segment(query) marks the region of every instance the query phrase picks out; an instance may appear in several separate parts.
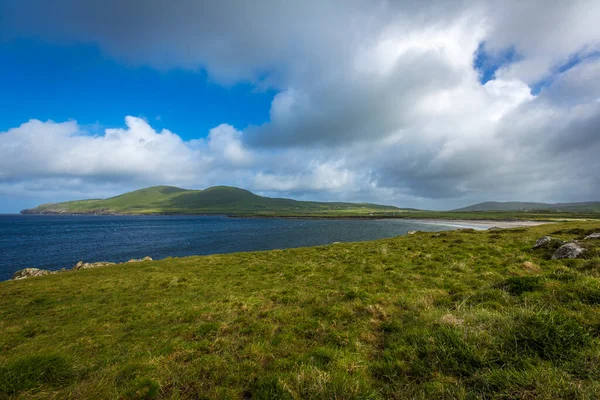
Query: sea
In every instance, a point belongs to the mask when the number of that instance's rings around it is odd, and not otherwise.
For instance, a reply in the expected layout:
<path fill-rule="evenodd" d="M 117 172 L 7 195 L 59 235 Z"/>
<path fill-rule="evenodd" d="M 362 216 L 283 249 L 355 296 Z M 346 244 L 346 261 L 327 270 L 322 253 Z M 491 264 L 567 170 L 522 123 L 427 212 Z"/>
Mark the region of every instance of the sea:
<path fill-rule="evenodd" d="M 343 220 L 248 218 L 231 218 L 223 216 L 64 216 L 42 215 L 0 215 L 0 281 L 11 279 L 14 272 L 29 267 L 54 270 L 64 268 L 72 268 L 78 261 L 93 262 L 102 261 L 123 262 L 133 258 L 151 257 L 155 259 L 186 256 L 238 252 L 258 251 L 330 244 L 334 242 L 354 242 L 393 237 L 406 234 L 411 230 L 436 231 L 455 229 L 459 225 L 449 222 L 445 225 L 402 219 L 368 220 Z M 473 226 L 479 229 L 483 226 Z"/>

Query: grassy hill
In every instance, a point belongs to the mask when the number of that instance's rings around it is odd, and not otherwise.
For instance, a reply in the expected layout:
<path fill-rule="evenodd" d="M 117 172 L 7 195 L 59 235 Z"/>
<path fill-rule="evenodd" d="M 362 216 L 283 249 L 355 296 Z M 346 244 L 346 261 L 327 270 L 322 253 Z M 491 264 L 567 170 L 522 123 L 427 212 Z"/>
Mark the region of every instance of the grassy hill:
<path fill-rule="evenodd" d="M 322 202 L 301 201 L 279 198 L 270 198 L 257 195 L 246 190 L 233 187 L 221 186 L 213 187 L 203 190 L 188 190 L 167 186 L 157 186 L 131 192 L 107 199 L 85 200 L 46 204 L 21 212 L 28 214 L 146 214 L 224 214 L 247 215 L 302 215 L 309 214 L 316 215 L 321 214 L 360 215 L 367 216 L 372 212 L 383 213 L 403 211 L 395 207 L 364 203 Z"/>
<path fill-rule="evenodd" d="M 600 240 L 588 241 L 587 259 L 550 260 L 551 250 L 529 250 L 538 237 L 548 234 L 570 241 L 600 230 L 600 222 L 576 222 L 499 231 L 426 233 L 362 243 L 349 243 L 299 249 L 193 257 L 120 265 L 0 283 L 0 398 L 44 399 L 48 398 L 213 399 L 442 399 L 471 398 L 600 399 Z"/>
<path fill-rule="evenodd" d="M 492 211 L 515 212 L 521 212 L 542 211 L 555 212 L 578 213 L 600 212 L 600 202 L 559 203 L 554 203 L 514 202 L 485 202 L 454 210 L 452 211 L 463 212 L 485 212 Z"/>

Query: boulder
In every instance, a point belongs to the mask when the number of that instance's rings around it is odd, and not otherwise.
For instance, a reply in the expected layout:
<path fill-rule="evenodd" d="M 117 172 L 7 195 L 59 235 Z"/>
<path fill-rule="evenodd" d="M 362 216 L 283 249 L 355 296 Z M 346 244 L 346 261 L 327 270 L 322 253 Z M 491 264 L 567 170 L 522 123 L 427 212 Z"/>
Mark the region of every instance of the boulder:
<path fill-rule="evenodd" d="M 19 280 L 28 278 L 33 277 L 48 275 L 55 272 L 52 272 L 48 270 L 47 270 L 35 268 L 25 268 L 14 273 L 13 278 L 13 280 Z"/>
<path fill-rule="evenodd" d="M 115 265 L 115 263 L 113 262 L 104 262 L 84 263 L 83 261 L 79 261 L 73 268 L 73 270 L 80 270 L 93 268 L 107 266 L 111 265 Z"/>
<path fill-rule="evenodd" d="M 532 249 L 545 248 L 553 247 L 556 246 L 561 245 L 564 243 L 560 239 L 554 238 L 550 236 L 545 236 L 536 240 L 535 244 L 533 245 Z"/>
<path fill-rule="evenodd" d="M 587 250 L 576 243 L 571 242 L 565 244 L 558 248 L 552 257 L 552 259 L 572 259 L 582 257 L 580 256 Z"/>
<path fill-rule="evenodd" d="M 131 259 L 126 262 L 127 263 L 141 262 L 146 261 L 153 261 L 153 259 L 151 257 L 147 256 L 141 259 Z"/>
<path fill-rule="evenodd" d="M 408 231 L 407 234 L 409 235 L 413 235 L 417 233 L 419 231 L 412 230 L 410 231 Z"/>
<path fill-rule="evenodd" d="M 584 240 L 595 239 L 600 239 L 600 232 L 595 232 L 585 237 Z"/>

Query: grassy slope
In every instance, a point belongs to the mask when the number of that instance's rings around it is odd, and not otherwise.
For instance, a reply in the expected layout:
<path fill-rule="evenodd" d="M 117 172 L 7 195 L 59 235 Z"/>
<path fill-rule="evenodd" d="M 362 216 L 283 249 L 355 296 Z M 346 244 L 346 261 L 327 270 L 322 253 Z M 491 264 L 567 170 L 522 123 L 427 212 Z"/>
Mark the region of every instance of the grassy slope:
<path fill-rule="evenodd" d="M 99 211 L 104 212 L 130 214 L 173 213 L 184 214 L 202 214 L 219 213 L 246 215 L 280 215 L 333 213 L 359 214 L 368 215 L 371 211 L 387 212 L 400 210 L 395 207 L 370 204 L 363 204 L 332 202 L 313 202 L 263 197 L 242 189 L 223 186 L 214 187 L 203 190 L 188 190 L 166 186 L 158 186 L 140 190 L 103 200 L 88 200 L 49 204 L 44 204 L 32 210 L 36 212 L 46 212 L 75 213 Z"/>
<path fill-rule="evenodd" d="M 552 212 L 543 210 L 530 212 L 510 211 L 497 212 L 489 211 L 474 211 L 452 212 L 430 211 L 410 209 L 399 209 L 395 207 L 370 204 L 298 201 L 289 199 L 269 198 L 256 195 L 248 191 L 232 187 L 221 186 L 200 190 L 188 190 L 166 186 L 157 186 L 128 193 L 104 200 L 84 200 L 40 205 L 32 211 L 37 212 L 70 213 L 102 212 L 128 214 L 159 214 L 163 213 L 182 214 L 223 214 L 243 216 L 284 217 L 362 217 L 399 218 L 482 219 L 504 220 L 508 219 L 523 220 L 557 220 L 575 218 L 583 218 L 600 219 L 600 213 L 582 209 L 575 212 Z"/>
<path fill-rule="evenodd" d="M 600 397 L 600 240 L 593 243 L 588 259 L 559 261 L 549 260 L 550 251 L 529 251 L 535 239 L 549 232 L 564 239 L 580 238 L 591 231 L 600 231 L 600 223 L 578 222 L 499 231 L 476 232 L 421 233 L 392 239 L 277 251 L 194 257 L 123 265 L 0 283 L 0 397 L 31 398 L 251 398 L 255 399 L 356 398 L 551 398 L 588 399 Z"/>

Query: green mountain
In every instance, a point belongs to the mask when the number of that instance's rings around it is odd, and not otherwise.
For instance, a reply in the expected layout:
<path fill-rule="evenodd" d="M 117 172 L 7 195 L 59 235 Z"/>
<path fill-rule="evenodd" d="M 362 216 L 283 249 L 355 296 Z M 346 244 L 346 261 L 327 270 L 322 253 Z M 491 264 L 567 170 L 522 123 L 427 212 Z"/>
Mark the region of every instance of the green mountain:
<path fill-rule="evenodd" d="M 401 210 L 396 207 L 364 203 L 322 202 L 302 201 L 280 198 L 272 198 L 260 196 L 246 190 L 233 187 L 221 186 L 212 187 L 204 190 L 189 190 L 168 186 L 156 186 L 123 194 L 112 198 L 71 201 L 58 203 L 44 204 L 32 209 L 22 210 L 22 214 L 217 214 L 240 215 L 303 215 L 307 214 L 348 215 L 369 215 L 373 213 L 388 213 Z"/>
<path fill-rule="evenodd" d="M 484 202 L 454 210 L 453 211 L 463 212 L 492 211 L 520 211 L 524 212 L 531 211 L 571 212 L 600 212 L 600 202 L 559 203 L 553 203 L 517 202 Z"/>

